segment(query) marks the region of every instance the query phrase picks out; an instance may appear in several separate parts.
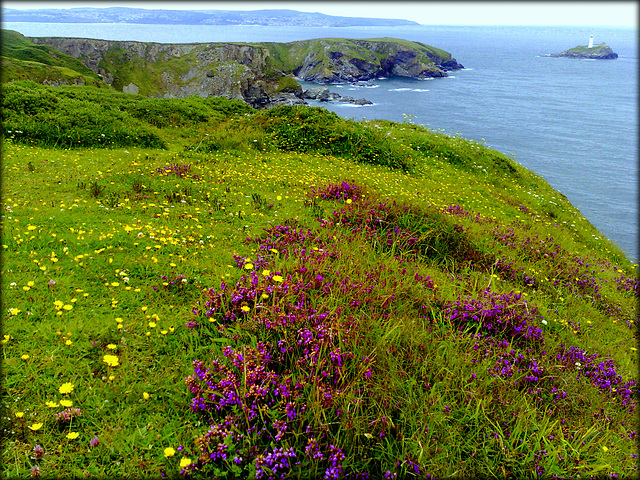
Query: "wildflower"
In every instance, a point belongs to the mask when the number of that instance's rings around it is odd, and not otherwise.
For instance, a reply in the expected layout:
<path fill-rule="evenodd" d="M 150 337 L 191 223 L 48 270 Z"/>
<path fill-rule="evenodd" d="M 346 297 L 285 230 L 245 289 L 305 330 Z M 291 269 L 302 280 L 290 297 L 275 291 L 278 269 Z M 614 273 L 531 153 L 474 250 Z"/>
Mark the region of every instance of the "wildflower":
<path fill-rule="evenodd" d="M 191 459 L 186 457 L 183 457 L 180 462 L 180 467 L 183 468 L 189 466 L 191 463 Z"/>
<path fill-rule="evenodd" d="M 35 466 L 30 468 L 31 477 L 40 477 L 41 475 L 41 473 L 38 465 Z"/>
<path fill-rule="evenodd" d="M 15 412 L 15 416 L 18 418 L 22 418 L 24 416 L 24 412 Z"/>
<path fill-rule="evenodd" d="M 72 392 L 74 388 L 74 385 L 69 382 L 67 382 L 65 383 L 59 387 L 59 393 L 64 394 L 68 394 Z"/>
<path fill-rule="evenodd" d="M 253 264 L 252 263 L 248 263 L 244 265 L 244 268 L 248 270 L 250 270 L 254 268 Z"/>
<path fill-rule="evenodd" d="M 14 316 L 19 314 L 22 311 L 19 309 L 14 307 L 9 310 L 10 314 Z"/>
<path fill-rule="evenodd" d="M 263 269 L 262 275 L 264 276 L 268 276 L 270 274 L 270 270 L 265 269 L 264 271 Z"/>
<path fill-rule="evenodd" d="M 95 434 L 94 436 L 90 441 L 90 446 L 94 448 L 98 446 L 100 442 L 99 441 L 98 437 Z"/>
<path fill-rule="evenodd" d="M 73 404 L 74 403 L 70 400 L 64 399 L 60 401 L 60 405 L 64 407 L 71 407 Z"/>
<path fill-rule="evenodd" d="M 51 401 L 47 401 L 46 403 L 47 407 L 51 408 L 55 408 L 58 407 L 58 403 Z"/>
<path fill-rule="evenodd" d="M 109 344 L 105 347 L 108 349 L 113 350 L 117 349 L 117 346 L 114 344 Z"/>
<path fill-rule="evenodd" d="M 149 393 L 145 392 L 143 392 L 143 398 L 144 400 L 148 400 L 150 397 Z"/>
<path fill-rule="evenodd" d="M 605 446 L 602 446 L 602 449 L 604 453 L 605 451 L 605 454 L 608 450 L 609 449 Z"/>
<path fill-rule="evenodd" d="M 175 449 L 171 447 L 168 447 L 164 449 L 164 456 L 168 458 L 169 457 L 171 457 L 175 455 Z"/>
<path fill-rule="evenodd" d="M 43 424 L 44 423 L 37 423 L 30 425 L 28 428 L 32 430 L 32 431 L 36 431 L 42 428 Z"/>
<path fill-rule="evenodd" d="M 32 458 L 37 459 L 41 458 L 44 454 L 45 452 L 43 448 L 40 445 L 36 444 L 33 450 L 33 454 L 34 453 Z"/>
<path fill-rule="evenodd" d="M 26 361 L 27 360 L 30 358 L 29 354 L 23 354 L 21 357 L 21 359 Z"/>
<path fill-rule="evenodd" d="M 279 275 L 276 275 L 272 277 L 273 280 L 277 282 L 281 282 L 283 281 L 283 277 Z"/>
<path fill-rule="evenodd" d="M 66 435 L 66 439 L 67 438 L 71 440 L 78 438 L 79 434 L 78 432 L 70 432 Z"/>
<path fill-rule="evenodd" d="M 117 356 L 113 355 L 104 355 L 102 360 L 110 366 L 113 367 L 119 366 L 119 360 Z"/>
<path fill-rule="evenodd" d="M 247 306 L 243 306 L 242 305 L 241 310 L 246 313 L 250 311 L 250 308 Z"/>

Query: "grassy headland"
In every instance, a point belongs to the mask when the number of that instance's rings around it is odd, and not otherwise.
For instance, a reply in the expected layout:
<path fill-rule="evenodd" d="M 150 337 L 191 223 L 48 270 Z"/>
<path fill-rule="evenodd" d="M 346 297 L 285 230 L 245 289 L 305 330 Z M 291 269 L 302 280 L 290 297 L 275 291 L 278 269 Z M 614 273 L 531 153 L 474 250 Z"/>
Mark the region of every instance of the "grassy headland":
<path fill-rule="evenodd" d="M 89 87 L 47 87 L 28 82 L 3 84 L 2 240 L 3 474 L 8 477 L 168 477 L 285 478 L 593 477 L 637 475 L 637 432 L 636 268 L 545 181 L 502 154 L 476 143 L 407 123 L 347 121 L 316 107 L 281 107 L 257 112 L 241 102 L 217 98 L 153 99 Z"/>

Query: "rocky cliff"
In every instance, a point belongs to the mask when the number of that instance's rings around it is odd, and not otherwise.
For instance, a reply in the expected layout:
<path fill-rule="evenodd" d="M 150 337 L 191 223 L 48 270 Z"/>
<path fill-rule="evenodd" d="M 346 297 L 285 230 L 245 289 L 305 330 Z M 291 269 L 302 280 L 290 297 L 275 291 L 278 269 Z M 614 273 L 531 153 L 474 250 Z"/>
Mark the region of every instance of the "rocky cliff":
<path fill-rule="evenodd" d="M 79 60 L 117 90 L 154 97 L 219 96 L 244 100 L 256 108 L 282 103 L 302 103 L 302 89 L 284 80 L 294 76 L 302 80 L 324 83 L 333 82 L 350 82 L 385 77 L 402 77 L 421 78 L 446 76 L 449 70 L 463 68 L 448 52 L 416 42 L 385 38 L 368 40 L 322 39 L 285 43 L 204 43 L 170 44 L 73 38 L 43 37 L 31 37 L 33 44 L 49 45 L 61 52 Z"/>

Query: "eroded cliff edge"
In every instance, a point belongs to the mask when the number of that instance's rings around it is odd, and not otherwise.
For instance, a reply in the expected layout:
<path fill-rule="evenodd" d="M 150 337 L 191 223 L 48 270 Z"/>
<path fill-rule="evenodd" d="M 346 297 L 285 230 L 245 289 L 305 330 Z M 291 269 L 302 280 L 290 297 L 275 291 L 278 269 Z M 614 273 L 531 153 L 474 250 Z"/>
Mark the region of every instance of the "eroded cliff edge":
<path fill-rule="evenodd" d="M 220 96 L 243 100 L 257 108 L 279 103 L 293 103 L 302 98 L 302 90 L 293 78 L 321 83 L 361 81 L 384 77 L 426 78 L 447 76 L 448 71 L 463 68 L 448 52 L 421 43 L 389 38 L 360 40 L 342 39 L 318 39 L 285 43 L 193 43 L 177 44 L 73 38 L 45 37 L 29 37 L 34 44 L 51 46 L 62 53 L 77 59 L 117 90 L 155 97 Z"/>

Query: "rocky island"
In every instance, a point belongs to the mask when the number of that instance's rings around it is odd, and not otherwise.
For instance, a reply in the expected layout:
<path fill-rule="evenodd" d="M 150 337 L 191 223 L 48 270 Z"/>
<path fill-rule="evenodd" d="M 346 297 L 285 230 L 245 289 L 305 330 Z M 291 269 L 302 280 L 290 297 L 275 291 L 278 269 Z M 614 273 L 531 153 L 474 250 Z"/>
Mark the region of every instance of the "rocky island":
<path fill-rule="evenodd" d="M 13 50 L 3 45 L 3 81 L 12 80 L 11 71 L 25 71 L 15 65 L 27 62 L 32 70 L 38 65 L 45 67 L 49 57 L 56 58 L 48 63 L 57 69 L 53 78 L 49 67 L 41 83 L 60 84 L 102 82 L 114 90 L 160 98 L 221 96 L 243 100 L 258 109 L 276 105 L 304 103 L 304 92 L 296 80 L 309 81 L 321 84 L 366 81 L 384 77 L 404 77 L 421 79 L 447 76 L 449 71 L 463 68 L 449 52 L 422 43 L 391 38 L 369 39 L 349 39 L 331 38 L 279 43 L 203 43 L 169 44 L 146 42 L 50 37 L 25 37 L 15 32 L 4 31 L 4 37 L 19 46 Z M 341 101 L 340 96 L 324 94 L 324 101 Z M 353 103 L 366 104 L 366 99 L 357 99 Z"/>
<path fill-rule="evenodd" d="M 614 50 L 604 42 L 598 45 L 586 46 L 578 46 L 562 52 L 558 54 L 551 54 L 550 57 L 562 57 L 584 59 L 614 59 L 618 58 L 618 54 L 612 51 Z"/>

